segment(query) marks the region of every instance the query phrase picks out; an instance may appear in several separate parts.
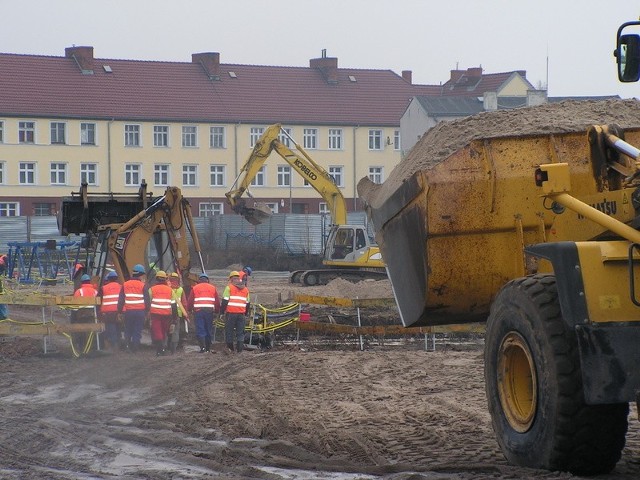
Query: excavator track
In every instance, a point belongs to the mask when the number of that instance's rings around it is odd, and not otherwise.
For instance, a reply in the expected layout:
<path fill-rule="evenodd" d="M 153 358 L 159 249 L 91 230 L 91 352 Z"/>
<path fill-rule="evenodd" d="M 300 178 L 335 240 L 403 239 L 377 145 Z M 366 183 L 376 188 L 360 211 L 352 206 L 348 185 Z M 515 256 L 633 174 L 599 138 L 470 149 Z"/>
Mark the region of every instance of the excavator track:
<path fill-rule="evenodd" d="M 290 278 L 291 283 L 300 283 L 307 286 L 324 285 L 337 278 L 340 278 L 351 281 L 358 281 L 368 279 L 379 280 L 386 279 L 387 275 L 385 269 L 318 269 L 316 270 L 299 270 L 291 273 Z"/>

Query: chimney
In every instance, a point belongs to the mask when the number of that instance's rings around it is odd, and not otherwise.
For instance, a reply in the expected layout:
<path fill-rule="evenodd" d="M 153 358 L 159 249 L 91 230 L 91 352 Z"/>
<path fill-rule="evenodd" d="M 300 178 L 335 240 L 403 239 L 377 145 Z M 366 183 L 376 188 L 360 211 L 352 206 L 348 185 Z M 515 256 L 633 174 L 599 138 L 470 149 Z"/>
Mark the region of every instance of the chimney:
<path fill-rule="evenodd" d="M 450 81 L 453 83 L 457 83 L 460 79 L 465 73 L 465 71 L 463 70 L 459 70 L 455 69 L 457 70 L 451 70 L 450 73 Z"/>
<path fill-rule="evenodd" d="M 93 47 L 89 46 L 74 46 L 65 48 L 65 57 L 74 59 L 82 74 L 93 74 L 93 59 L 94 61 L 93 52 Z"/>
<path fill-rule="evenodd" d="M 483 107 L 484 111 L 494 111 L 498 109 L 498 105 L 497 92 L 484 92 L 483 97 Z"/>
<path fill-rule="evenodd" d="M 337 57 L 326 57 L 326 49 L 323 49 L 321 58 L 310 59 L 310 67 L 312 68 L 319 69 L 324 77 L 328 84 L 334 85 L 338 83 L 337 74 L 338 65 L 338 61 Z"/>
<path fill-rule="evenodd" d="M 482 67 L 473 67 L 467 69 L 467 76 L 471 77 L 475 77 L 475 78 L 483 76 L 482 75 Z"/>
<path fill-rule="evenodd" d="M 403 70 L 402 73 L 402 77 L 408 84 L 412 84 L 412 71 L 410 70 Z"/>
<path fill-rule="evenodd" d="M 192 63 L 199 64 L 201 65 L 210 80 L 220 80 L 220 56 L 219 52 L 204 52 L 192 54 Z"/>
<path fill-rule="evenodd" d="M 547 94 L 547 90 L 527 90 L 527 100 L 526 102 L 527 106 L 534 106 L 548 103 Z"/>

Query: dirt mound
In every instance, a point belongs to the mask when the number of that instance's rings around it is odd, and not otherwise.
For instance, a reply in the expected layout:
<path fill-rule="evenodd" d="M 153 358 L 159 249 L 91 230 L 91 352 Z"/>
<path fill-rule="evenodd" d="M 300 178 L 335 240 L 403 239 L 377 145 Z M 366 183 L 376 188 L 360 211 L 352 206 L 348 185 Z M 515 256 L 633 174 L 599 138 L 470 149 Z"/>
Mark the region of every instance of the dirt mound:
<path fill-rule="evenodd" d="M 392 294 L 391 285 L 389 279 L 374 281 L 376 280 L 365 280 L 355 283 L 353 283 L 345 279 L 337 278 L 325 285 L 317 287 L 306 287 L 303 294 L 332 297 L 347 298 L 354 299 L 391 298 Z"/>
<path fill-rule="evenodd" d="M 410 152 L 407 157 L 394 168 L 389 177 L 382 185 L 374 184 L 367 178 L 363 178 L 358 184 L 358 195 L 367 203 L 375 208 L 381 206 L 387 198 L 397 190 L 403 182 L 415 173 L 432 167 L 475 140 L 486 138 L 541 135 L 585 131 L 593 124 L 616 124 L 623 128 L 640 127 L 640 102 L 631 99 L 627 100 L 584 101 L 567 101 L 519 109 L 488 112 L 448 122 L 442 122 L 427 132 Z"/>

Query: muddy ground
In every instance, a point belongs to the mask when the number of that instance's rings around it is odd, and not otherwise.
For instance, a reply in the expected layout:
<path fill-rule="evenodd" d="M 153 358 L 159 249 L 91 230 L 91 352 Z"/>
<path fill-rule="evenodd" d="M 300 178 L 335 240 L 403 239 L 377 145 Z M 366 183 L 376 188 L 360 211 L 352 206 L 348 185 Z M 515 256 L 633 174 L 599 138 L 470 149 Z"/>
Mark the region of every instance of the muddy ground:
<path fill-rule="evenodd" d="M 438 338 L 436 352 L 426 352 L 421 338 L 403 337 L 379 343 L 379 339 L 368 339 L 366 351 L 358 351 L 356 339 L 305 337 L 296 345 L 296 330 L 278 332 L 274 348 L 264 352 L 246 350 L 240 355 L 225 355 L 218 344 L 215 354 L 198 354 L 193 343 L 174 356 L 156 357 L 151 347 L 137 354 L 100 352 L 74 359 L 64 336 L 51 339 L 57 352 L 42 356 L 42 337 L 22 338 L 0 344 L 0 479 L 93 479 L 98 478 L 161 479 L 204 478 L 237 479 L 463 479 L 578 478 L 566 473 L 538 471 L 508 465 L 501 454 L 491 428 L 484 392 L 482 339 Z M 596 479 L 640 479 L 640 428 L 635 407 L 631 409 L 626 447 L 614 473 Z M 283 278 L 257 274 L 252 279 L 254 292 L 265 300 L 286 299 L 294 289 Z M 30 313 L 14 307 L 12 317 L 40 317 L 40 312 Z M 377 285 L 353 287 L 373 292 Z M 363 309 L 362 318 L 365 323 L 369 315 Z"/>

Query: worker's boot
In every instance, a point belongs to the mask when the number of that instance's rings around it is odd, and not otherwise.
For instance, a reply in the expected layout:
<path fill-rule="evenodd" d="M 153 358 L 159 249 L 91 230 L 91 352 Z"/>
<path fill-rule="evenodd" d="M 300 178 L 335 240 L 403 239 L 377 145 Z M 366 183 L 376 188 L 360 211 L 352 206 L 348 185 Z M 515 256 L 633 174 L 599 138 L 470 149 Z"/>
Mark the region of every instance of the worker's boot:
<path fill-rule="evenodd" d="M 234 347 L 233 343 L 227 342 L 226 345 L 227 349 L 227 353 L 233 353 L 234 349 Z"/>
<path fill-rule="evenodd" d="M 200 353 L 204 353 L 205 351 L 204 340 L 200 337 L 198 337 L 198 341 L 200 348 Z"/>
<path fill-rule="evenodd" d="M 244 345 L 243 341 L 238 341 L 236 345 L 237 351 L 238 354 L 242 353 L 243 349 L 244 349 Z"/>
<path fill-rule="evenodd" d="M 210 352 L 211 350 L 211 339 L 209 338 L 205 338 L 205 350 L 206 352 Z"/>

